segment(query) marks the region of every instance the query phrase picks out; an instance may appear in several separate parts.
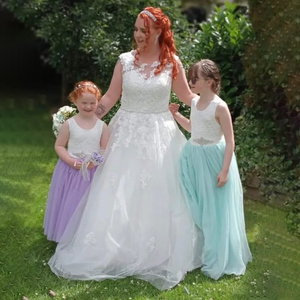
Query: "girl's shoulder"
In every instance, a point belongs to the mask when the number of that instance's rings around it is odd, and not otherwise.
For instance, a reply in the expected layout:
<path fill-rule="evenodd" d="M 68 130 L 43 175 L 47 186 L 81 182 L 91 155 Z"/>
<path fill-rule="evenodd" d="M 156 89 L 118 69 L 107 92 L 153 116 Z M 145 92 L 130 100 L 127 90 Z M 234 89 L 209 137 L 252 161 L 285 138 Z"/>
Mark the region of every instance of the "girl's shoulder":
<path fill-rule="evenodd" d="M 102 120 L 98 118 L 97 117 L 96 123 L 97 125 L 102 127 L 106 125 L 106 123 Z"/>
<path fill-rule="evenodd" d="M 64 126 L 67 126 L 71 129 L 75 124 L 76 126 L 76 122 L 75 117 L 76 116 L 71 117 L 64 122 L 64 124 L 67 124 Z"/>
<path fill-rule="evenodd" d="M 200 98 L 200 97 L 201 96 L 197 95 L 193 98 L 192 98 L 191 102 L 191 106 L 194 106 L 194 108 L 197 104 Z"/>
<path fill-rule="evenodd" d="M 226 114 L 229 112 L 229 108 L 227 103 L 219 97 L 218 96 L 216 100 L 215 98 L 216 108 L 216 113 L 217 115 Z"/>
<path fill-rule="evenodd" d="M 216 103 L 214 104 L 218 107 L 228 107 L 227 103 L 217 95 L 216 95 L 213 101 L 211 102 Z"/>

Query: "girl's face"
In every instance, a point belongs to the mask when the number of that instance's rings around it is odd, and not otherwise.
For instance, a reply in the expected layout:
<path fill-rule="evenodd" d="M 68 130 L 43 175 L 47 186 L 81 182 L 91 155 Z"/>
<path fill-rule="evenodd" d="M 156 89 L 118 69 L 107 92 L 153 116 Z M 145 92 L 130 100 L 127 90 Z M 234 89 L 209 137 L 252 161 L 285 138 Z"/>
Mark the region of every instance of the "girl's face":
<path fill-rule="evenodd" d="M 142 49 L 148 46 L 155 44 L 156 38 L 160 34 L 160 30 L 154 28 L 154 25 L 152 20 L 150 20 L 150 26 L 149 31 L 150 29 L 149 35 L 146 26 L 145 28 L 144 20 L 142 17 L 138 16 L 135 23 L 134 30 L 134 38 L 138 48 Z M 148 38 L 148 44 L 147 41 L 147 36 Z"/>
<path fill-rule="evenodd" d="M 95 96 L 95 95 L 92 94 L 87 92 L 83 92 L 81 96 L 78 98 L 74 104 L 77 106 L 79 113 L 86 117 L 94 115 L 95 112 L 97 108 L 97 104 L 98 102 Z"/>
<path fill-rule="evenodd" d="M 198 94 L 206 91 L 211 90 L 212 84 L 212 80 L 210 79 L 205 79 L 199 69 L 197 77 L 198 78 L 194 77 L 190 78 L 189 83 L 190 87 L 193 92 Z"/>

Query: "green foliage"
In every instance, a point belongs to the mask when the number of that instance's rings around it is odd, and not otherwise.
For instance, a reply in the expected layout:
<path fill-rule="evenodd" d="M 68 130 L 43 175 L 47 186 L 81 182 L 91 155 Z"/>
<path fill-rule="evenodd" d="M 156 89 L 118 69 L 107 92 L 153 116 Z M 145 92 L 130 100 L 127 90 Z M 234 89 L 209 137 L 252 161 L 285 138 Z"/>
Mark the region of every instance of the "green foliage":
<path fill-rule="evenodd" d="M 234 119 L 239 116 L 243 103 L 242 96 L 247 86 L 242 63 L 242 58 L 245 51 L 245 47 L 252 36 L 252 30 L 250 21 L 247 17 L 235 12 L 236 5 L 227 3 L 225 7 L 216 8 L 207 22 L 200 24 L 200 29 L 195 32 L 191 31 L 190 36 L 190 42 L 186 42 L 186 38 L 179 40 L 179 50 L 182 59 L 186 67 L 199 60 L 207 58 L 213 60 L 219 67 L 222 78 L 222 87 L 220 97 L 226 101 L 230 108 Z"/>
<path fill-rule="evenodd" d="M 300 193 L 300 184 L 298 178 L 299 175 L 296 169 L 290 167 L 292 162 L 286 159 L 280 148 L 276 145 L 273 139 L 275 128 L 274 121 L 268 120 L 263 120 L 256 117 L 251 110 L 246 109 L 242 115 L 236 119 L 234 126 L 235 132 L 236 150 L 236 154 L 239 165 L 240 174 L 243 181 L 247 180 L 252 175 L 256 175 L 259 180 L 259 191 L 266 201 L 275 202 L 282 201 L 288 196 L 286 204 L 288 211 L 288 216 L 287 223 L 288 229 L 296 235 L 300 236 L 300 207 L 299 203 Z"/>
<path fill-rule="evenodd" d="M 85 1 L 37 0 L 28 0 L 24 2 L 23 0 L 7 0 L 6 7 L 14 13 L 17 18 L 34 30 L 37 35 L 48 43 L 50 48 L 44 59 L 59 72 L 64 73 L 69 81 L 73 83 L 78 80 L 87 79 L 92 80 L 99 84 L 104 90 L 108 87 L 114 67 L 118 58 L 119 54 L 130 50 L 133 39 L 133 29 L 135 20 L 138 13 L 146 6 L 159 6 L 172 18 L 180 19 L 180 11 L 171 8 L 179 4 L 178 1 L 165 0 L 159 1 L 130 0 L 126 1 L 116 0 L 89 0 Z"/>
<path fill-rule="evenodd" d="M 289 228 L 300 235 L 299 227 L 300 219 L 300 197 L 293 196 L 299 192 L 300 144 L 300 117 L 299 113 L 300 95 L 300 71 L 299 66 L 300 58 L 299 51 L 300 41 L 299 26 L 300 2 L 296 0 L 289 1 L 289 5 L 281 1 L 250 0 L 250 18 L 253 26 L 254 38 L 247 48 L 244 58 L 245 73 L 249 86 L 253 93 L 252 97 L 247 97 L 245 103 L 254 118 L 260 119 L 262 129 L 259 133 L 262 140 L 266 134 L 269 138 L 270 145 L 266 151 L 270 153 L 276 148 L 283 159 L 274 164 L 269 171 L 276 182 L 280 181 L 275 178 L 281 172 L 283 177 L 290 181 L 290 185 L 284 183 L 284 191 L 289 194 L 288 203 L 289 210 L 288 219 Z"/>
<path fill-rule="evenodd" d="M 125 1 L 117 0 L 89 0 L 85 1 L 59 0 L 8 0 L 5 6 L 14 13 L 17 18 L 23 22 L 34 31 L 36 35 L 48 43 L 49 49 L 43 59 L 60 73 L 64 74 L 71 87 L 77 81 L 85 79 L 91 80 L 98 84 L 104 93 L 108 87 L 112 76 L 114 67 L 120 54 L 131 50 L 133 41 L 133 33 L 134 23 L 139 12 L 147 6 L 161 7 L 171 20 L 176 20 L 173 27 L 176 32 L 182 30 L 181 23 L 186 22 L 179 9 L 173 9 L 179 6 L 179 0 L 174 1 L 170 0 L 129 0 Z M 118 103 L 103 120 L 107 122 L 112 118 L 119 106 Z"/>

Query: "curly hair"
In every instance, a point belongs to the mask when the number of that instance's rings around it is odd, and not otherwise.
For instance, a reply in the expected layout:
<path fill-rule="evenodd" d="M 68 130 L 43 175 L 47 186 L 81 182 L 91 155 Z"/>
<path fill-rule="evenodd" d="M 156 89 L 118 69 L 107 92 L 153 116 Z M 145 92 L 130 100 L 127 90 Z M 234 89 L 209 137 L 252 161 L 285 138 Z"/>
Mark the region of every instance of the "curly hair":
<path fill-rule="evenodd" d="M 168 63 L 172 63 L 173 65 L 172 78 L 176 79 L 178 72 L 178 64 L 175 57 L 176 52 L 176 48 L 173 33 L 171 29 L 171 23 L 170 19 L 166 16 L 160 8 L 146 7 L 143 11 L 148 11 L 157 19 L 154 21 L 146 14 L 140 14 L 139 16 L 144 20 L 144 24 L 147 30 L 146 37 L 146 42 L 148 42 L 150 34 L 150 22 L 153 22 L 155 29 L 161 29 L 161 33 L 158 40 L 161 49 L 160 56 L 160 65 L 158 65 L 154 73 L 156 75 L 160 73 Z M 136 49 L 135 60 L 137 60 L 140 53 L 138 48 Z"/>
<path fill-rule="evenodd" d="M 221 78 L 220 74 L 219 69 L 215 63 L 211 60 L 207 59 L 203 59 L 198 62 L 195 63 L 189 68 L 188 73 L 188 77 L 187 75 L 188 82 L 193 78 L 197 80 L 200 73 L 202 77 L 207 80 L 209 79 L 213 81 L 212 85 L 212 89 L 215 94 L 219 95 L 219 94 L 221 87 Z"/>
<path fill-rule="evenodd" d="M 75 84 L 73 91 L 69 94 L 68 98 L 71 102 L 75 103 L 79 97 L 81 97 L 84 92 L 90 93 L 94 95 L 96 98 L 98 102 L 99 102 L 102 96 L 102 92 L 100 88 L 97 85 L 90 81 L 80 81 Z"/>

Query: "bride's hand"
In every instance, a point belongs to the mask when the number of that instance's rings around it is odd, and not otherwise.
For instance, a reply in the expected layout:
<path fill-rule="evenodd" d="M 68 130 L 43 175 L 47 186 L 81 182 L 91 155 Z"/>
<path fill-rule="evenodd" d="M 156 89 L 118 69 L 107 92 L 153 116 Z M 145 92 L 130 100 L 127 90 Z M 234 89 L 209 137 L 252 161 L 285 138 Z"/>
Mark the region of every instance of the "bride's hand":
<path fill-rule="evenodd" d="M 172 103 L 169 105 L 169 109 L 173 115 L 177 113 L 179 109 L 180 105 L 176 103 Z"/>

